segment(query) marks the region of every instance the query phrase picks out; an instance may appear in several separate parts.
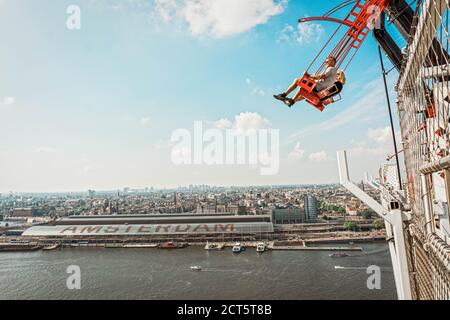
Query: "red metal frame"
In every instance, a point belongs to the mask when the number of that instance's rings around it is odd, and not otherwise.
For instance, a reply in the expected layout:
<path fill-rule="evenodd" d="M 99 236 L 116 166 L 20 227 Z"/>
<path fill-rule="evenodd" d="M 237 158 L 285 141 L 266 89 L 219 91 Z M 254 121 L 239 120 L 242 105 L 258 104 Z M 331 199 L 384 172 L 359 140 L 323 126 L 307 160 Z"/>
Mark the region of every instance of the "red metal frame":
<path fill-rule="evenodd" d="M 390 0 L 347 0 L 329 11 L 323 17 L 310 17 L 299 19 L 299 22 L 306 22 L 315 20 L 336 22 L 340 24 L 338 28 L 320 51 L 307 70 L 309 70 L 343 25 L 349 27 L 345 34 L 328 56 L 336 57 L 336 67 L 340 67 L 345 62 L 347 57 L 351 54 L 350 58 L 344 69 L 345 70 L 348 66 L 366 38 L 371 29 L 370 20 L 376 21 L 388 4 Z M 325 106 L 318 96 L 313 90 L 316 85 L 316 81 L 309 74 L 305 73 L 298 84 L 301 89 L 301 93 L 310 104 L 322 111 Z M 343 20 L 336 19 L 328 16 L 336 11 L 355 2 L 351 10 Z M 324 61 L 320 66 L 315 74 L 320 75 L 324 73 L 327 67 Z"/>
<path fill-rule="evenodd" d="M 321 16 L 314 16 L 310 17 L 307 17 L 298 19 L 299 23 L 304 23 L 312 21 L 325 21 L 334 22 L 345 25 L 349 27 L 353 26 L 352 25 L 350 22 L 343 20 L 338 19 L 336 18 Z"/>

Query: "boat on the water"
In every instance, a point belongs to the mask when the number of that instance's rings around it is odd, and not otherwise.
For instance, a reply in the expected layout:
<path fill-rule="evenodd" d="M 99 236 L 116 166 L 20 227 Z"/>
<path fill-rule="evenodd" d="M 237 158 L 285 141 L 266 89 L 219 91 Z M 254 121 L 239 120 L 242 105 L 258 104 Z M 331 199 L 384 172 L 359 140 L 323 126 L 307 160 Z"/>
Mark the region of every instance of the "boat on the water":
<path fill-rule="evenodd" d="M 163 249 L 177 249 L 186 247 L 188 245 L 185 243 L 177 243 L 170 241 L 165 243 L 160 244 L 158 248 Z"/>
<path fill-rule="evenodd" d="M 347 257 L 351 256 L 350 254 L 342 253 L 331 253 L 333 254 L 329 254 L 329 257 L 335 258 L 336 257 Z"/>
<path fill-rule="evenodd" d="M 123 246 L 122 244 L 118 243 L 107 243 L 103 246 L 106 248 L 122 248 Z"/>
<path fill-rule="evenodd" d="M 46 246 L 42 248 L 42 250 L 47 251 L 53 250 L 58 248 L 59 246 L 59 244 L 53 244 L 55 245 Z"/>
<path fill-rule="evenodd" d="M 83 247 L 87 247 L 89 245 L 89 241 L 78 241 L 78 246 Z"/>
<path fill-rule="evenodd" d="M 9 244 L 0 244 L 0 252 L 11 252 L 30 251 L 35 251 L 40 249 L 43 247 L 36 244 L 11 244 L 7 243 Z"/>
<path fill-rule="evenodd" d="M 265 243 L 263 242 L 258 242 L 256 246 L 256 251 L 259 253 L 261 253 L 267 250 L 267 247 Z"/>
<path fill-rule="evenodd" d="M 156 244 L 127 244 L 123 245 L 123 248 L 156 248 L 159 246 Z"/>
<path fill-rule="evenodd" d="M 219 250 L 222 248 L 218 245 L 220 244 L 215 243 L 211 243 L 207 242 L 204 248 L 206 250 Z"/>
<path fill-rule="evenodd" d="M 235 253 L 239 253 L 245 250 L 245 247 L 241 245 L 241 243 L 240 242 L 236 242 L 232 249 L 232 252 Z"/>
<path fill-rule="evenodd" d="M 201 271 L 202 269 L 202 267 L 200 266 L 191 266 L 190 269 L 192 271 Z"/>

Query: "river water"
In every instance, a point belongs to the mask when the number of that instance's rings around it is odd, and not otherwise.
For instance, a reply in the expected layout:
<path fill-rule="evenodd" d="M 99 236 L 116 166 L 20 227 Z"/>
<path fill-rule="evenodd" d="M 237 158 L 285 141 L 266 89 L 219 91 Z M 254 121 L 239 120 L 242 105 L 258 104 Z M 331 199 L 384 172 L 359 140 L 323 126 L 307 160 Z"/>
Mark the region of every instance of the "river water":
<path fill-rule="evenodd" d="M 363 244 L 364 252 L 354 252 L 351 257 L 339 258 L 329 258 L 329 252 L 273 251 L 257 254 L 253 247 L 239 254 L 233 254 L 229 248 L 221 251 L 205 251 L 201 248 L 191 247 L 177 250 L 143 249 L 123 249 L 75 248 L 46 251 L 7 253 L 0 253 L 0 299 L 396 299 L 396 295 L 391 263 L 388 248 L 385 243 Z M 67 268 L 71 265 L 79 266 L 81 274 L 81 290 L 68 290 L 66 282 L 68 277 Z M 365 271 L 369 265 L 379 266 L 381 270 L 381 289 L 368 290 L 366 281 L 370 275 Z M 190 271 L 192 265 L 202 265 L 202 271 Z M 335 265 L 345 267 L 341 269 L 335 269 Z"/>

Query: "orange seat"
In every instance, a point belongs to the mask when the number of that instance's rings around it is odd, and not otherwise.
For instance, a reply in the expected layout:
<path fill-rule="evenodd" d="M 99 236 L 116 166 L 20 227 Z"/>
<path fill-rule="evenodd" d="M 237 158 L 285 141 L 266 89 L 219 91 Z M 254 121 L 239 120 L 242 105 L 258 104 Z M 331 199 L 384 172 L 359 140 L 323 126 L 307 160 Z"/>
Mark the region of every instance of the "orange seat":
<path fill-rule="evenodd" d="M 312 79 L 310 76 L 305 73 L 299 81 L 297 82 L 298 86 L 299 86 L 307 92 L 311 93 L 315 87 L 316 85 L 316 80 Z"/>

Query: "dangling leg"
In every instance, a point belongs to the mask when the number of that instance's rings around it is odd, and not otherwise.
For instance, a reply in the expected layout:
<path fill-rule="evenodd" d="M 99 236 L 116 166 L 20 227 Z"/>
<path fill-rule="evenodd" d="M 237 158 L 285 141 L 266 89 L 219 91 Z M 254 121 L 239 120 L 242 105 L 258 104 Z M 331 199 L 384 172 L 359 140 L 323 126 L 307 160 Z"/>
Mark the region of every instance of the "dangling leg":
<path fill-rule="evenodd" d="M 301 101 L 305 99 L 301 94 L 301 89 L 299 88 L 296 93 L 292 99 L 288 98 L 285 98 L 283 102 L 289 107 L 292 107 L 296 102 Z"/>
<path fill-rule="evenodd" d="M 298 87 L 298 83 L 300 80 L 300 78 L 296 78 L 291 85 L 286 92 L 286 96 L 287 96 L 291 93 Z"/>
<path fill-rule="evenodd" d="M 295 78 L 293 82 L 289 87 L 287 90 L 287 91 L 277 95 L 274 95 L 274 98 L 280 100 L 284 102 L 284 101 L 288 96 L 291 93 L 297 88 L 298 84 L 299 78 Z"/>
<path fill-rule="evenodd" d="M 294 96 L 293 99 L 296 102 L 301 101 L 305 99 L 303 95 L 301 93 L 301 89 L 299 89 Z"/>

